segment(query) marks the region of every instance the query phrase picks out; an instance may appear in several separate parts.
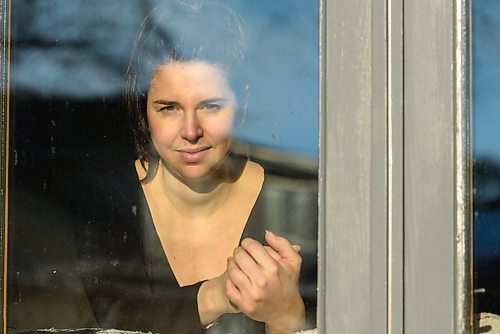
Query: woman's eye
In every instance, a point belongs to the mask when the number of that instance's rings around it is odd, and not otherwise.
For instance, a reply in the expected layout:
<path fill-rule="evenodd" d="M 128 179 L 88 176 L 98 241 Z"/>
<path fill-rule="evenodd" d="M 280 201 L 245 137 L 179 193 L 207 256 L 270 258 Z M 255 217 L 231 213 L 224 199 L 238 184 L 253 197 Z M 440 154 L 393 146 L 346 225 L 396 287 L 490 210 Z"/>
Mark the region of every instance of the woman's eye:
<path fill-rule="evenodd" d="M 214 112 L 218 111 L 222 109 L 222 106 L 217 104 L 204 104 L 206 105 L 202 105 L 200 109 L 203 111 L 210 112 Z"/>
<path fill-rule="evenodd" d="M 157 111 L 159 111 L 165 114 L 169 115 L 173 115 L 179 112 L 180 110 L 178 106 L 174 105 L 166 105 L 162 107 Z"/>

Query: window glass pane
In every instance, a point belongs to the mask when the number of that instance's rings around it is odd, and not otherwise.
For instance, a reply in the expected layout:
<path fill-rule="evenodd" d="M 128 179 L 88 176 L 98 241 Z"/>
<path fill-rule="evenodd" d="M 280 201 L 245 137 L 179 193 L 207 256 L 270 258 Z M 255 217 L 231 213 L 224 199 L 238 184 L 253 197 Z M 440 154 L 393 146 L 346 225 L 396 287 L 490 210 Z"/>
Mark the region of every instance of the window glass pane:
<path fill-rule="evenodd" d="M 47 328 L 111 328 L 168 333 L 197 332 L 207 329 L 206 333 L 263 333 L 263 328 L 285 330 L 313 329 L 316 325 L 319 74 L 319 1 L 270 2 L 263 0 L 205 1 L 25 0 L 12 2 L 10 82 L 8 252 L 7 328 L 17 331 Z M 286 239 L 275 238 L 266 229 Z M 265 298 L 258 304 L 255 296 Z"/>
<path fill-rule="evenodd" d="M 499 111 L 500 103 L 500 96 L 498 92 L 498 80 L 500 76 L 500 3 L 493 1 L 472 1 L 473 17 L 473 133 L 474 175 L 474 263 L 475 313 L 487 313 L 500 314 L 500 164 L 500 115 Z M 479 329 L 476 333 L 483 333 L 485 324 L 483 329 Z"/>

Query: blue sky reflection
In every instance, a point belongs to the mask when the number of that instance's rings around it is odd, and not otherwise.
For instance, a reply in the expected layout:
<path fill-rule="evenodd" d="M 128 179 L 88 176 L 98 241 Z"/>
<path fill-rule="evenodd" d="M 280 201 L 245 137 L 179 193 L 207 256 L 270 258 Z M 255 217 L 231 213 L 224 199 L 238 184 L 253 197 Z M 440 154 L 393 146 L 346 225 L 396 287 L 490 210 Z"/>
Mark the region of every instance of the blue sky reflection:
<path fill-rule="evenodd" d="M 22 23 L 15 25 L 13 44 L 12 82 L 17 90 L 35 96 L 75 100 L 113 98 L 122 95 L 123 79 L 135 35 L 142 18 L 159 1 L 83 0 L 45 0 L 27 1 L 14 2 L 12 19 Z M 248 26 L 248 47 L 247 58 L 249 65 L 244 72 L 249 84 L 249 107 L 245 124 L 235 129 L 235 136 L 261 145 L 318 158 L 319 84 L 319 1 L 294 0 L 274 2 L 262 0 L 232 0 L 229 4 L 242 15 Z"/>
<path fill-rule="evenodd" d="M 500 2 L 495 0 L 472 1 L 473 7 L 473 88 L 473 145 L 474 153 L 476 158 L 483 158 L 488 157 L 496 160 L 500 160 Z"/>

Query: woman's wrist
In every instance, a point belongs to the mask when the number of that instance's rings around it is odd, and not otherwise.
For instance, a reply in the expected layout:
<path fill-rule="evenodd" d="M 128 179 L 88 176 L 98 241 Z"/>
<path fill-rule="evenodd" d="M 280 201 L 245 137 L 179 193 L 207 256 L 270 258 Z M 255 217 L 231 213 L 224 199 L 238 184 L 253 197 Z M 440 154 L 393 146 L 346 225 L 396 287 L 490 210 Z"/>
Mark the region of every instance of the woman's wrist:
<path fill-rule="evenodd" d="M 205 327 L 214 322 L 220 315 L 227 313 L 236 313 L 238 311 L 232 307 L 225 293 L 225 274 L 217 277 L 203 282 L 198 292 L 198 309 L 200 317 L 201 325 Z"/>
<path fill-rule="evenodd" d="M 306 322 L 306 315 L 305 306 L 303 301 L 300 296 L 296 301 L 290 308 L 287 313 L 278 319 L 273 319 L 273 321 L 266 322 L 266 334 L 287 334 L 296 332 L 302 329 Z"/>

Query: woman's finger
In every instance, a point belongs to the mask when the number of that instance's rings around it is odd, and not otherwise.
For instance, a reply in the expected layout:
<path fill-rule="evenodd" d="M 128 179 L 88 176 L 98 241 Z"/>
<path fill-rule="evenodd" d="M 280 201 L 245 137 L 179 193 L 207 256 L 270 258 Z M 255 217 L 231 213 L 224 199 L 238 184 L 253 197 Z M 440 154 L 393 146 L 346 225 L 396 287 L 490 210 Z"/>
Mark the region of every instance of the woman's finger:
<path fill-rule="evenodd" d="M 241 246 L 255 261 L 258 265 L 264 268 L 268 268 L 271 267 L 276 266 L 277 262 L 270 254 L 265 248 L 262 244 L 250 238 L 246 238 L 241 242 Z"/>
<path fill-rule="evenodd" d="M 242 299 L 241 292 L 231 279 L 228 277 L 226 281 L 226 287 L 225 285 L 226 291 L 226 295 L 229 301 L 232 305 L 233 307 L 238 308 L 238 306 L 241 302 Z"/>
<path fill-rule="evenodd" d="M 269 245 L 271 247 L 284 259 L 289 259 L 297 257 L 297 252 L 288 240 L 282 237 L 276 235 L 270 231 L 266 231 L 265 238 Z"/>
<path fill-rule="evenodd" d="M 250 289 L 252 285 L 250 280 L 248 276 L 241 269 L 236 263 L 232 257 L 231 256 L 228 260 L 227 270 L 228 278 L 233 282 L 236 287 L 240 290 Z"/>
<path fill-rule="evenodd" d="M 262 278 L 263 280 L 262 274 L 262 270 L 261 266 L 257 264 L 253 258 L 241 247 L 239 247 L 234 250 L 233 255 L 233 260 L 238 266 L 249 278 L 252 284 L 259 283 L 260 285 Z"/>
<path fill-rule="evenodd" d="M 264 248 L 271 256 L 275 261 L 280 261 L 282 259 L 280 255 L 273 249 L 269 246 L 264 246 Z"/>

